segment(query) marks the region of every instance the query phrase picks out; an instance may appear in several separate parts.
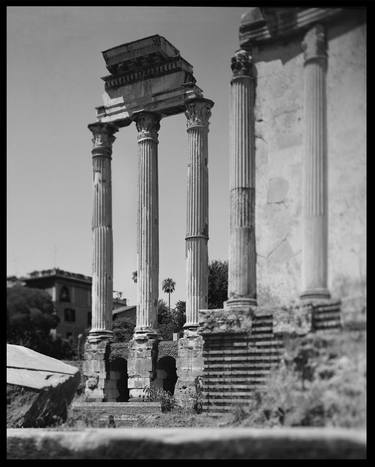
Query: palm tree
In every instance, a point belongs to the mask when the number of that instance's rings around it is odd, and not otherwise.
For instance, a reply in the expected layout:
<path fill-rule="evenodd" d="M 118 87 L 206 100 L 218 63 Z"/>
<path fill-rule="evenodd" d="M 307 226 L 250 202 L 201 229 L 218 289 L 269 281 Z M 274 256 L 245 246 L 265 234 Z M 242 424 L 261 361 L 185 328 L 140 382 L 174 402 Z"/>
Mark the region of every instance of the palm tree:
<path fill-rule="evenodd" d="M 137 271 L 133 271 L 132 274 L 132 279 L 134 283 L 137 283 Z"/>
<path fill-rule="evenodd" d="M 176 283 L 175 282 L 173 279 L 169 278 L 166 279 L 162 281 L 162 289 L 164 293 L 168 293 L 169 297 L 169 304 L 168 302 L 169 308 L 169 313 L 170 311 L 170 294 L 174 292 Z"/>

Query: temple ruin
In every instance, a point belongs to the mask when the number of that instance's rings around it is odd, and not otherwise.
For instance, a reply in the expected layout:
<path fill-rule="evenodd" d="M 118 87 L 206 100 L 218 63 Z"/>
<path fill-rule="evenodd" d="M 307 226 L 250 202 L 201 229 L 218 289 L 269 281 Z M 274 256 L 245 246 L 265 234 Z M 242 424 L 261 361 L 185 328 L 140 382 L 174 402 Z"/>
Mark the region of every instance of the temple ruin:
<path fill-rule="evenodd" d="M 342 308 L 353 298 L 364 301 L 365 292 L 365 191 L 365 155 L 364 30 L 366 21 L 363 9 L 293 7 L 289 8 L 261 7 L 249 9 L 242 17 L 240 27 L 240 49 L 231 57 L 229 182 L 230 216 L 228 298 L 222 310 L 208 310 L 208 128 L 213 102 L 204 96 L 193 75 L 193 68 L 165 38 L 156 35 L 118 46 L 103 52 L 109 75 L 103 78 L 105 85 L 104 103 L 97 108 L 97 121 L 91 124 L 94 198 L 93 217 L 92 327 L 86 344 L 84 368 L 87 402 L 118 401 L 118 382 L 122 372 L 109 367 L 108 358 L 111 351 L 113 270 L 112 229 L 111 156 L 116 133 L 134 122 L 138 130 L 137 313 L 136 329 L 126 355 L 129 401 L 140 400 L 144 390 L 156 380 L 162 347 L 157 329 L 157 312 L 159 277 L 158 184 L 158 134 L 164 117 L 181 113 L 187 117 L 188 163 L 186 245 L 186 320 L 183 337 L 177 342 L 175 394 L 176 398 L 191 390 L 202 391 L 204 410 L 217 414 L 236 405 L 250 402 L 254 389 L 261 387 L 267 374 L 279 360 L 283 332 L 290 325 L 295 332 L 304 333 L 327 329 L 340 329 Z M 350 265 L 351 251 L 360 264 L 354 273 Z M 269 303 L 258 293 L 260 285 L 269 292 Z M 342 180 L 348 181 L 349 193 L 342 193 Z M 345 201 L 355 203 L 345 211 Z"/>

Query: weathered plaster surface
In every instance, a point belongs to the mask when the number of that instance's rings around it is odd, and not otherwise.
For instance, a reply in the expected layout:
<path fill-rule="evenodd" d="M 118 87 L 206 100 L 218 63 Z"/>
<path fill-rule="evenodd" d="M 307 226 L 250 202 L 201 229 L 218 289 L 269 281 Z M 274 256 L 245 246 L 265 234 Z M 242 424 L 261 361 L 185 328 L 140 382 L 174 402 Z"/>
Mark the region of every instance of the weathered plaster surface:
<path fill-rule="evenodd" d="M 366 65 L 365 61 L 366 29 L 362 25 L 329 41 L 329 66 L 327 76 L 328 155 L 328 159 L 329 224 L 329 253 L 330 257 L 328 275 L 332 294 L 347 296 L 365 294 L 366 268 L 366 82 Z M 338 32 L 337 27 L 331 34 Z"/>
<path fill-rule="evenodd" d="M 261 306 L 267 300 L 262 291 L 267 288 L 280 301 L 285 302 L 298 296 L 300 277 L 302 243 L 300 238 L 301 232 L 302 161 L 303 147 L 303 63 L 301 54 L 289 58 L 291 48 L 295 50 L 295 46 L 277 46 L 271 58 L 266 51 L 260 53 L 259 59 L 264 58 L 256 64 L 258 76 L 257 81 L 255 119 L 256 143 L 256 228 L 258 280 L 258 302 Z"/>
<path fill-rule="evenodd" d="M 304 121 L 303 96 L 303 59 L 299 42 L 294 41 L 278 46 L 273 45 L 254 51 L 257 73 L 255 120 L 256 142 L 256 223 L 258 303 L 262 305 L 272 296 L 280 303 L 288 303 L 301 293 L 302 240 L 303 160 L 304 149 L 303 142 Z M 352 25 L 348 27 L 342 25 L 328 28 L 327 110 L 329 207 L 328 211 L 329 233 L 328 282 L 332 297 L 364 294 L 366 275 L 365 271 L 366 237 L 365 233 L 366 179 L 365 150 L 366 139 L 365 126 L 365 27 Z"/>

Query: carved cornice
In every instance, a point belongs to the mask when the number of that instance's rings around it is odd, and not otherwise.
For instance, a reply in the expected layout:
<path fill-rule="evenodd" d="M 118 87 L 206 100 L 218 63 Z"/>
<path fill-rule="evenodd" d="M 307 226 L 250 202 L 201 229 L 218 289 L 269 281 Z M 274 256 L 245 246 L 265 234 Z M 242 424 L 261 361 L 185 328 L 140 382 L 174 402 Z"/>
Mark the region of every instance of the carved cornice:
<path fill-rule="evenodd" d="M 211 109 L 214 104 L 212 100 L 206 99 L 198 99 L 200 98 L 185 102 L 186 108 L 185 114 L 187 118 L 187 130 L 194 128 L 199 127 L 208 127 L 209 121 L 211 114 Z"/>
<path fill-rule="evenodd" d="M 304 55 L 305 64 L 312 60 L 322 60 L 326 59 L 326 40 L 324 28 L 321 24 L 317 24 L 308 31 L 304 38 L 301 45 Z"/>
<path fill-rule="evenodd" d="M 299 34 L 305 31 L 317 23 L 328 23 L 340 17 L 346 13 L 350 16 L 350 10 L 343 8 L 316 8 L 294 7 L 253 7 L 242 16 L 239 31 L 240 47 L 250 50 L 252 46 L 257 46 L 266 43 L 275 42 L 292 35 Z"/>
<path fill-rule="evenodd" d="M 233 77 L 252 76 L 252 65 L 251 58 L 246 50 L 241 49 L 236 51 L 234 56 L 231 59 L 231 68 L 233 73 Z"/>
<path fill-rule="evenodd" d="M 193 75 L 192 68 L 190 64 L 180 57 L 176 57 L 158 65 L 144 65 L 142 69 L 128 70 L 124 72 L 121 72 L 101 78 L 105 81 L 105 90 L 107 91 L 131 84 L 136 82 L 159 77 L 174 73 L 181 72 L 185 72 L 185 82 L 188 83 L 195 84 L 196 80 Z"/>
<path fill-rule="evenodd" d="M 93 146 L 92 152 L 93 156 L 98 155 L 110 157 L 112 153 L 112 145 L 116 138 L 115 139 L 114 133 L 118 131 L 117 127 L 111 123 L 96 122 L 88 125 L 89 130 L 92 132 L 93 136 L 92 140 Z"/>
<path fill-rule="evenodd" d="M 138 133 L 138 142 L 146 139 L 150 139 L 158 143 L 158 132 L 160 128 L 160 115 L 152 112 L 141 112 L 135 115 L 134 118 L 136 125 Z"/>

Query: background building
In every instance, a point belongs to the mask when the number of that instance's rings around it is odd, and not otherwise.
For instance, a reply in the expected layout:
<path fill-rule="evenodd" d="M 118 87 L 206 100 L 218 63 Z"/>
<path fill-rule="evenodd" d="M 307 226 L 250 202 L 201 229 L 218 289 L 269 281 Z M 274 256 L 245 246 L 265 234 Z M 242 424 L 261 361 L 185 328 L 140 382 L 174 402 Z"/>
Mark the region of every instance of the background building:
<path fill-rule="evenodd" d="M 88 330 L 91 326 L 91 291 L 92 277 L 81 274 L 69 272 L 56 268 L 47 270 L 35 271 L 22 278 L 17 278 L 13 277 L 7 278 L 7 286 L 23 284 L 27 287 L 42 289 L 49 293 L 55 305 L 56 313 L 61 320 L 55 332 L 62 337 L 76 342 L 78 335 Z M 121 297 L 120 293 L 114 291 L 113 308 L 133 308 L 127 306 L 127 299 Z"/>

